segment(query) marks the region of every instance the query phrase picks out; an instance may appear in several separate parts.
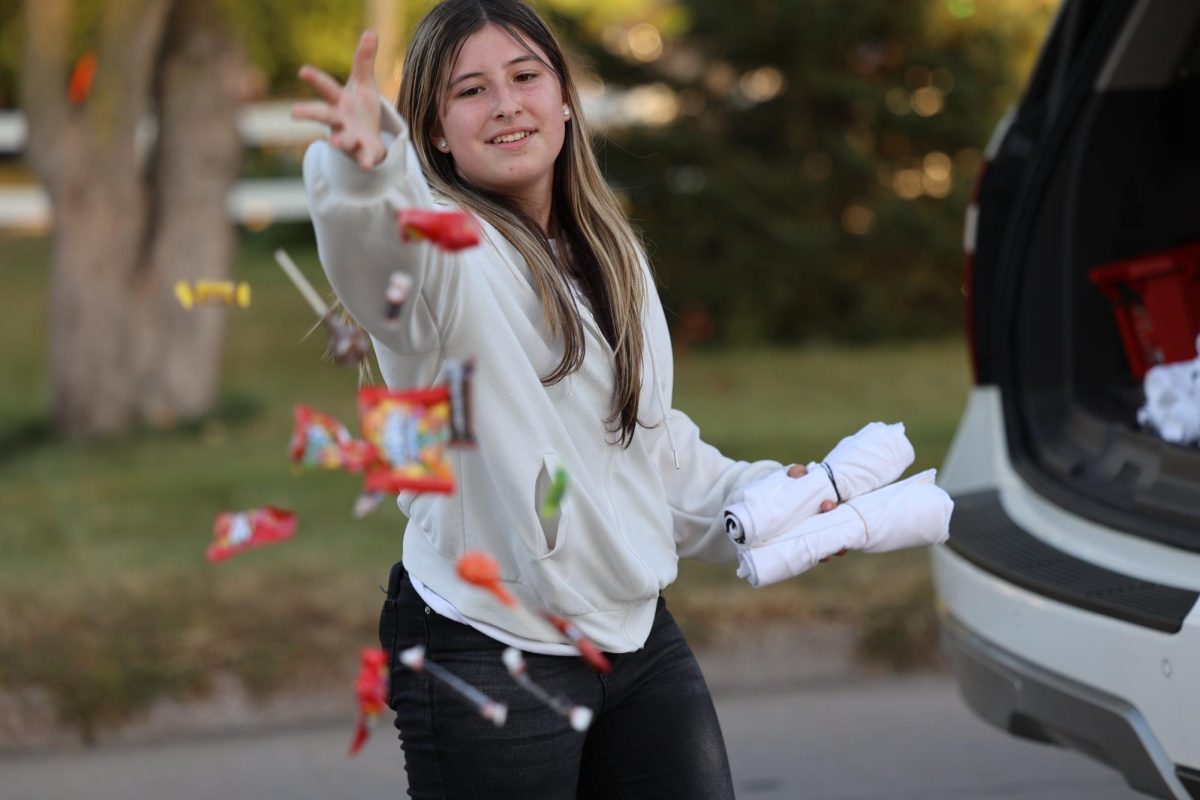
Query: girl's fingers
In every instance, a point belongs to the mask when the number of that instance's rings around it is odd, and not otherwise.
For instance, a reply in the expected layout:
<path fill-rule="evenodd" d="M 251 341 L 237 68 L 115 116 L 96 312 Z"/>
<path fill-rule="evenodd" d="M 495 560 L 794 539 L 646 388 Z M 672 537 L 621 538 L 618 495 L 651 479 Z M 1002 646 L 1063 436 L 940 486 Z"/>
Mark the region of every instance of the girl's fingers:
<path fill-rule="evenodd" d="M 354 55 L 353 66 L 349 80 L 374 84 L 374 63 L 378 46 L 378 35 L 372 30 L 368 30 L 363 33 Z"/>
<path fill-rule="evenodd" d="M 298 120 L 308 120 L 334 127 L 340 126 L 341 122 L 335 110 L 326 103 L 317 101 L 294 103 L 291 108 L 291 118 Z"/>
<path fill-rule="evenodd" d="M 364 169 L 370 169 L 383 161 L 386 156 L 386 150 L 381 143 L 364 143 L 361 149 L 361 156 L 365 158 Z"/>
<path fill-rule="evenodd" d="M 359 147 L 357 160 L 360 167 L 364 170 L 370 170 L 376 165 L 377 161 L 375 156 L 375 152 L 371 149 L 366 147 Z"/>
<path fill-rule="evenodd" d="M 323 71 L 309 65 L 304 65 L 299 71 L 298 76 L 312 87 L 320 98 L 330 105 L 336 105 L 340 100 L 342 88 L 336 80 Z"/>
<path fill-rule="evenodd" d="M 361 152 L 363 145 L 362 137 L 357 133 L 353 132 L 349 132 L 342 137 L 342 149 L 348 156 L 361 163 Z"/>
<path fill-rule="evenodd" d="M 804 476 L 807 472 L 806 465 L 800 464 L 793 464 L 788 468 L 787 475 L 792 478 L 798 478 Z"/>

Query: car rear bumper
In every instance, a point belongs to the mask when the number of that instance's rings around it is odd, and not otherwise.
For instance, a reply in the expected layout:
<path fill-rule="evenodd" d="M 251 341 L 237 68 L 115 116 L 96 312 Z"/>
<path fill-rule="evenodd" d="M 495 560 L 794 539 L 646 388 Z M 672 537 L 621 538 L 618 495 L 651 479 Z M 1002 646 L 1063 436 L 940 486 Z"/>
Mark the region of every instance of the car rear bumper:
<path fill-rule="evenodd" d="M 945 648 L 955 671 L 961 694 L 974 711 L 995 726 L 1024 738 L 1067 746 L 1116 768 L 1133 788 L 1159 798 L 1186 800 L 1200 797 L 1200 773 L 1173 764 L 1141 714 L 1127 702 L 1043 669 L 982 639 L 951 617 L 944 619 L 943 630 Z"/>
<path fill-rule="evenodd" d="M 1008 463 L 999 393 L 993 386 L 975 389 L 939 481 L 957 499 L 949 544 L 933 549 L 933 575 L 947 619 L 947 642 L 965 698 L 982 717 L 1015 734 L 1060 743 L 1119 768 L 1132 786 L 1160 797 L 1200 798 L 1200 666 L 1200 560 L 1195 556 L 1087 520 L 1031 491 Z"/>

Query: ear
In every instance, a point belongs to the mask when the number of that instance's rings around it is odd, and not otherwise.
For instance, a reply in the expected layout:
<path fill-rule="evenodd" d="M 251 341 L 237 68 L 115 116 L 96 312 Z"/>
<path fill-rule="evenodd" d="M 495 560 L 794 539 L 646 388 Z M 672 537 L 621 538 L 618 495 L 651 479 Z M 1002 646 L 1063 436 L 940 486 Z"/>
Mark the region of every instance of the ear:
<path fill-rule="evenodd" d="M 449 147 L 445 144 L 446 140 L 444 136 L 444 131 L 443 126 L 439 123 L 435 123 L 430 130 L 431 136 L 430 140 L 437 151 L 446 154 L 450 153 Z"/>

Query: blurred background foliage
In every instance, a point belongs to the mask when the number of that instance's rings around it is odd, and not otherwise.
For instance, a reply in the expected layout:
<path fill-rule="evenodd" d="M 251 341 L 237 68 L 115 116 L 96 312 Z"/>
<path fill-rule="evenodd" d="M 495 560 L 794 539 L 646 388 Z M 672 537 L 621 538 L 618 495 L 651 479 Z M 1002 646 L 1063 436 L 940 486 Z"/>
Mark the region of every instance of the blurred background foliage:
<path fill-rule="evenodd" d="M 625 0 L 542 0 L 536 4 L 554 20 L 567 45 L 579 55 L 578 79 L 607 119 L 598 141 L 604 166 L 645 237 L 680 344 L 784 344 L 812 340 L 873 341 L 957 332 L 960 320 L 961 221 L 985 142 L 1004 109 L 1015 100 L 1056 6 L 1050 0 L 870 0 L 842 3 L 825 0 Z M 304 95 L 295 73 L 306 60 L 336 75 L 346 74 L 357 35 L 366 23 L 393 28 L 399 46 L 381 73 L 398 77 L 404 35 L 431 4 L 428 0 L 332 0 L 227 2 L 250 65 L 243 90 L 247 101 Z M 20 48 L 19 0 L 0 0 L 0 108 L 15 106 Z M 298 152 L 249 153 L 245 170 L 256 175 L 298 172 Z M 77 1 L 75 49 L 82 54 L 94 32 L 100 0 Z"/>
<path fill-rule="evenodd" d="M 632 213 L 644 230 L 664 285 L 664 300 L 679 313 L 683 337 L 738 343 L 799 341 L 815 338 L 862 340 L 933 335 L 956 330 L 960 320 L 961 225 L 983 145 L 1006 106 L 1014 101 L 1047 23 L 1051 4 L 997 0 L 859 0 L 855 3 L 682 0 L 690 24 L 679 39 L 639 42 L 636 25 L 625 40 L 608 37 L 589 51 L 605 78 L 641 84 L 656 94 L 665 123 L 613 131 L 606 152 L 608 172 L 629 196 Z"/>

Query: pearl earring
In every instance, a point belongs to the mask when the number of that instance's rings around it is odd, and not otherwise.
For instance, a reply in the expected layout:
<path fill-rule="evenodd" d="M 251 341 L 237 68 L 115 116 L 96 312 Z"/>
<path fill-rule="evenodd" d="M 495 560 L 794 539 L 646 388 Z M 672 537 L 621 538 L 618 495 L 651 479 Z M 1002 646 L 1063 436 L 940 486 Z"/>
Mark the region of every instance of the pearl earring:
<path fill-rule="evenodd" d="M 448 149 L 448 141 L 444 138 L 442 138 L 438 141 L 437 146 L 438 148 L 444 151 Z"/>
<path fill-rule="evenodd" d="M 568 119 L 571 115 L 570 109 L 567 105 L 563 105 L 563 115 L 564 119 Z"/>

